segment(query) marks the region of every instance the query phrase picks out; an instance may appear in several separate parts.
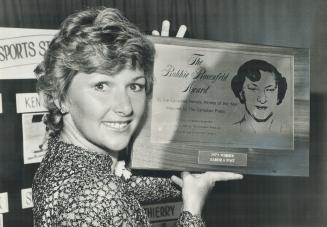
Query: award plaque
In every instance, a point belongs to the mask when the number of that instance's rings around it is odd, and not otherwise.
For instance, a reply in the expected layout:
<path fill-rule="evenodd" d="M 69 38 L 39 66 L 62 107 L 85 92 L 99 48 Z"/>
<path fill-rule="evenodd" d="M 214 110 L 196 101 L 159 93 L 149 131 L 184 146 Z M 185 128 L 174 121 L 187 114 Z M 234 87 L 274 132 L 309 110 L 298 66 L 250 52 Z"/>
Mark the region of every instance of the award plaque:
<path fill-rule="evenodd" d="M 309 106 L 310 102 L 309 49 L 290 48 L 206 41 L 172 38 L 148 37 L 155 43 L 156 56 L 154 68 L 154 81 L 152 97 L 149 98 L 143 126 L 135 136 L 132 146 L 131 168 L 142 169 L 202 171 L 230 171 L 248 174 L 300 176 L 308 176 L 309 166 Z"/>

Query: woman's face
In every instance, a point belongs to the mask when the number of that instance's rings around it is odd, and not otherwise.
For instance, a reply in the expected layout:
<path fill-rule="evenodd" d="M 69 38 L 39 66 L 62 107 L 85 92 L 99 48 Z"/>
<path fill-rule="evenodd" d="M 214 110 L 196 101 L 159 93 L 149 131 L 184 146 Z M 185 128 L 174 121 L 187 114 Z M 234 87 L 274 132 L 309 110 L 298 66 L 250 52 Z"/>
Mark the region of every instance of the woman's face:
<path fill-rule="evenodd" d="M 77 138 L 77 141 L 83 141 L 84 147 L 87 142 L 86 147 L 93 150 L 112 151 L 119 151 L 125 148 L 128 144 L 143 115 L 146 101 L 145 85 L 146 81 L 143 71 L 138 69 L 134 70 L 126 68 L 116 74 L 111 76 L 99 73 L 86 74 L 84 73 L 78 73 L 73 79 L 68 90 L 64 105 L 68 109 L 68 113 L 64 120 L 64 128 L 69 125 L 70 131 L 73 131 L 73 136 Z"/>
<path fill-rule="evenodd" d="M 243 87 L 245 102 L 246 111 L 249 113 L 252 118 L 258 122 L 264 122 L 268 120 L 273 114 L 277 106 L 277 102 L 278 88 L 275 79 L 274 74 L 270 72 L 260 71 L 261 75 L 261 79 L 259 81 L 253 82 L 246 77 Z"/>

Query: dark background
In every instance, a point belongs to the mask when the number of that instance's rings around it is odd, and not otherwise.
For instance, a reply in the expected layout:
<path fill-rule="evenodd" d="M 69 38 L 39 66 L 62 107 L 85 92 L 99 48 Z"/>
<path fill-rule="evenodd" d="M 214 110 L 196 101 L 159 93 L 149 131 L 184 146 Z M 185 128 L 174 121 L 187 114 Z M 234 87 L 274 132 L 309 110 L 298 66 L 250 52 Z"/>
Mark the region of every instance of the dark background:
<path fill-rule="evenodd" d="M 327 124 L 325 120 L 327 105 L 327 66 L 326 62 L 327 52 L 327 1 L 321 0 L 195 0 L 121 0 L 114 1 L 78 0 L 0 0 L 0 26 L 5 27 L 36 28 L 57 29 L 62 20 L 71 13 L 87 7 L 104 5 L 121 9 L 126 16 L 146 33 L 150 34 L 153 29 L 160 29 L 163 18 L 171 20 L 172 34 L 176 33 L 177 25 L 185 24 L 189 27 L 186 37 L 191 38 L 244 43 L 306 48 L 310 48 L 311 70 L 310 171 L 310 177 L 287 177 L 245 176 L 244 181 L 236 182 L 219 183 L 210 197 L 204 211 L 204 216 L 208 226 L 327 226 L 327 135 Z M 9 213 L 3 214 L 4 226 L 32 226 L 32 214 L 31 209 L 21 210 L 20 189 L 31 187 L 31 180 L 38 164 L 23 165 L 21 116 L 15 112 L 15 93 L 34 92 L 34 80 L 0 80 L 0 90 L 2 94 L 4 114 L 0 114 L 0 193 L 9 192 Z"/>

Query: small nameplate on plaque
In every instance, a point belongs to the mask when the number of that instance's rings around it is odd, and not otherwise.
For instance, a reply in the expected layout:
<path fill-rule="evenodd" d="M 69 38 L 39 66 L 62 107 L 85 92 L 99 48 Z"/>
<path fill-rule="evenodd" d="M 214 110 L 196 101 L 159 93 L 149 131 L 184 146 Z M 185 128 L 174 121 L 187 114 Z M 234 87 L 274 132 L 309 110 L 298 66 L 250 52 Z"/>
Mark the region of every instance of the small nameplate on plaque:
<path fill-rule="evenodd" d="M 214 165 L 227 166 L 247 166 L 247 154 L 239 153 L 222 152 L 210 151 L 199 151 L 198 158 L 198 164 Z"/>

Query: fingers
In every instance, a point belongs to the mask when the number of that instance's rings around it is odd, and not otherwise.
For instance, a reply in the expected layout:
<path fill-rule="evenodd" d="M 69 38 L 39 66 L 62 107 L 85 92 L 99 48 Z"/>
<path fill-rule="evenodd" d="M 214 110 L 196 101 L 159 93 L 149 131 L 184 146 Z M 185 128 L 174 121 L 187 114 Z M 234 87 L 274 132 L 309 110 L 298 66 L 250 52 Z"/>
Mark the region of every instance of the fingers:
<path fill-rule="evenodd" d="M 162 23 L 161 36 L 169 36 L 170 22 L 168 20 L 164 20 Z"/>
<path fill-rule="evenodd" d="M 152 31 L 152 35 L 155 36 L 159 36 L 168 37 L 169 35 L 170 26 L 170 22 L 167 20 L 165 20 L 162 22 L 161 33 L 159 31 L 155 30 Z M 187 27 L 185 25 L 181 25 L 176 35 L 177 38 L 183 38 L 187 30 Z"/>
<path fill-rule="evenodd" d="M 243 175 L 229 172 L 206 172 L 205 174 L 209 177 L 212 182 L 223 181 L 234 180 L 238 180 L 243 179 Z"/>
<path fill-rule="evenodd" d="M 183 186 L 183 180 L 180 178 L 174 175 L 171 177 L 171 180 L 177 185 L 182 188 Z"/>
<path fill-rule="evenodd" d="M 181 173 L 181 178 L 178 177 L 174 175 L 170 179 L 177 185 L 181 187 L 183 187 L 183 182 L 189 182 L 195 179 L 200 179 L 203 183 L 203 180 L 213 186 L 215 182 L 221 181 L 238 180 L 243 179 L 243 175 L 230 172 L 210 172 L 210 171 L 200 174 L 192 174 L 189 172 L 185 172 L 185 171 Z"/>
<path fill-rule="evenodd" d="M 183 38 L 186 32 L 187 28 L 185 25 L 181 25 L 179 28 L 179 29 L 176 36 L 178 38 Z"/>
<path fill-rule="evenodd" d="M 153 36 L 160 36 L 160 35 L 159 31 L 155 30 L 153 30 L 152 33 Z"/>

